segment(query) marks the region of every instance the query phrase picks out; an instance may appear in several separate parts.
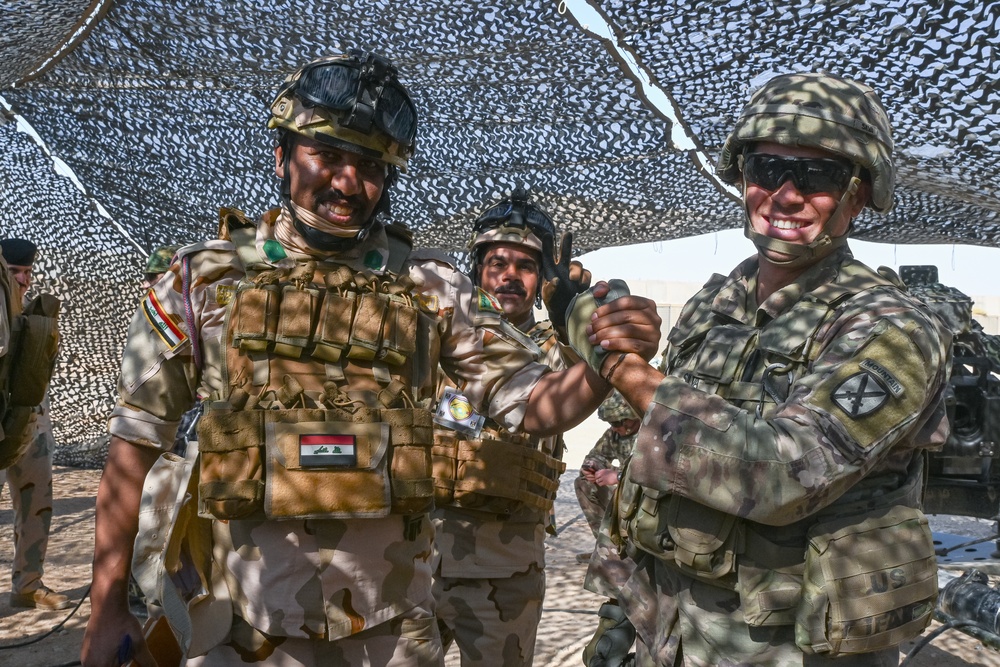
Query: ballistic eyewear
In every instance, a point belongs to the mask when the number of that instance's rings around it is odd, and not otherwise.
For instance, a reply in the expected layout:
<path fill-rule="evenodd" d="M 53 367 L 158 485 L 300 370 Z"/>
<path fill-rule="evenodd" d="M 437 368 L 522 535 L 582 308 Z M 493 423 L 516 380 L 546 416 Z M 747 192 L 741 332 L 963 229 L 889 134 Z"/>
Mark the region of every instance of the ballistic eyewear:
<path fill-rule="evenodd" d="M 338 112 L 350 111 L 350 115 L 341 121 L 342 126 L 367 134 L 373 125 L 400 144 L 411 148 L 414 144 L 417 124 L 416 109 L 406 90 L 397 80 L 397 71 L 390 61 L 378 55 L 352 48 L 347 59 L 337 57 L 316 61 L 304 67 L 299 78 L 291 83 L 285 94 L 293 94 L 305 104 L 321 107 Z"/>
<path fill-rule="evenodd" d="M 750 154 L 743 157 L 742 168 L 744 179 L 769 191 L 777 191 L 785 181 L 790 178 L 797 189 L 803 195 L 840 192 L 847 188 L 854 173 L 852 165 L 839 159 L 790 157 L 763 154 Z"/>
<path fill-rule="evenodd" d="M 512 195 L 511 199 L 500 202 L 483 213 L 476 221 L 473 232 L 474 236 L 500 227 L 529 228 L 538 235 L 554 239 L 556 235 L 556 229 L 551 219 L 546 213 L 536 206 L 528 203 L 527 193 L 522 190 L 517 190 Z"/>

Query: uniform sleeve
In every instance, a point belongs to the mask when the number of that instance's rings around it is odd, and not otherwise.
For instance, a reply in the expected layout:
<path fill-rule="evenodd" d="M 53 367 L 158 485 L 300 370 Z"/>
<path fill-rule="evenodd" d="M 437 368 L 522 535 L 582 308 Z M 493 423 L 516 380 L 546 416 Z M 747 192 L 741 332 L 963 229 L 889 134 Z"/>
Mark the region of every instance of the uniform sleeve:
<path fill-rule="evenodd" d="M 940 417 L 947 356 L 945 335 L 934 322 L 886 292 L 854 303 L 818 335 L 819 354 L 814 363 L 792 383 L 787 401 L 763 418 L 695 388 L 676 377 L 667 376 L 657 389 L 638 436 L 629 475 L 640 485 L 684 496 L 705 505 L 764 524 L 785 525 L 819 511 L 881 465 L 903 469 L 912 456 L 910 448 L 937 444 L 920 441 L 923 434 L 942 431 L 925 426 Z M 892 447 L 901 443 L 907 445 L 894 453 Z"/>
<path fill-rule="evenodd" d="M 528 337 L 503 318 L 495 299 L 475 287 L 467 277 L 453 268 L 437 262 L 424 262 L 413 267 L 411 271 L 424 295 L 438 298 L 442 311 L 447 313 L 442 333 L 440 365 L 446 374 L 477 408 L 513 432 L 520 430 L 529 396 L 536 383 L 549 369 L 539 361 L 540 350 Z"/>

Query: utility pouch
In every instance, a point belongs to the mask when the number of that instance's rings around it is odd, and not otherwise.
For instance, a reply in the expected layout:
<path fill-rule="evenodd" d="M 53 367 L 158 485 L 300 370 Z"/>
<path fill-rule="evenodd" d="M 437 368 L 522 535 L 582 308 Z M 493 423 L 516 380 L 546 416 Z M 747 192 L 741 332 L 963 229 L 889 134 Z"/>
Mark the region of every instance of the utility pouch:
<path fill-rule="evenodd" d="M 354 292 L 341 293 L 328 288 L 324 298 L 317 327 L 314 349 L 311 356 L 330 362 L 335 363 L 339 361 L 343 351 L 348 345 L 354 317 L 356 302 L 356 296 Z"/>
<path fill-rule="evenodd" d="M 920 510 L 904 506 L 896 506 L 864 515 L 841 518 L 812 526 L 808 535 L 802 599 L 796 611 L 795 626 L 796 645 L 806 653 L 835 657 L 892 648 L 920 633 L 930 621 L 938 594 L 937 569 L 933 542 L 926 518 Z"/>
<path fill-rule="evenodd" d="M 11 323 L 11 363 L 8 376 L 9 400 L 10 405 L 33 407 L 40 405 L 48 388 L 57 355 L 59 342 L 58 321 L 59 300 L 50 295 L 38 295 L 26 306 L 22 315 L 15 317 Z"/>
<path fill-rule="evenodd" d="M 310 288 L 300 289 L 293 285 L 285 285 L 282 290 L 278 321 L 275 336 L 274 353 L 295 359 L 301 357 L 303 350 L 310 345 L 318 308 L 319 290 Z"/>
<path fill-rule="evenodd" d="M 197 430 L 201 457 L 198 492 L 199 496 L 199 515 L 206 518 L 239 519 L 263 516 L 262 509 L 264 490 L 260 442 L 260 435 L 263 431 L 263 410 L 227 410 L 228 403 L 215 408 L 209 403 L 198 423 Z"/>
<path fill-rule="evenodd" d="M 416 351 L 417 328 L 418 310 L 412 306 L 406 298 L 396 295 L 389 295 L 387 309 L 384 323 L 381 349 L 379 353 L 381 360 L 390 365 L 397 366 L 401 364 Z"/>
<path fill-rule="evenodd" d="M 745 621 L 752 627 L 789 626 L 794 624 L 796 609 L 801 600 L 803 583 L 804 555 L 802 546 L 792 547 L 777 545 L 749 527 L 745 528 L 745 551 L 737 558 L 738 591 Z"/>
<path fill-rule="evenodd" d="M 230 327 L 235 345 L 245 352 L 264 352 L 275 339 L 278 325 L 280 306 L 280 294 L 278 285 L 266 285 L 258 286 L 250 284 L 239 286 L 232 309 Z"/>
<path fill-rule="evenodd" d="M 264 507 L 266 517 L 275 519 L 338 518 L 378 518 L 390 514 L 391 496 L 388 465 L 390 426 L 385 423 L 357 423 L 342 421 L 300 421 L 295 414 L 306 410 L 282 411 L 289 418 L 278 421 L 267 421 L 265 428 L 266 465 Z"/>
<path fill-rule="evenodd" d="M 634 515 L 630 522 L 630 530 L 632 541 L 641 549 L 661 559 L 672 561 L 674 557 L 675 545 L 669 533 L 667 522 L 669 518 L 668 505 L 673 497 L 667 492 L 636 486 L 637 493 L 626 496 L 623 489 L 623 500 L 629 499 Z"/>
<path fill-rule="evenodd" d="M 435 496 L 437 506 L 451 506 L 506 517 L 526 506 L 544 512 L 550 510 L 558 488 L 558 479 L 565 467 L 565 463 L 534 448 L 530 439 L 521 436 L 510 441 L 490 438 L 471 440 L 461 439 L 461 435 L 449 429 L 436 429 L 434 450 Z"/>
<path fill-rule="evenodd" d="M 385 409 L 363 408 L 350 412 L 338 409 L 232 410 L 228 403 L 209 404 L 198 425 L 200 453 L 199 515 L 219 519 L 274 518 L 350 518 L 383 517 L 390 513 L 417 514 L 429 511 L 433 502 L 433 481 L 431 475 L 432 418 L 429 411 L 421 409 Z"/>
<path fill-rule="evenodd" d="M 683 497 L 674 495 L 670 497 L 666 510 L 668 531 L 675 548 L 673 556 L 675 564 L 682 570 L 701 579 L 718 579 L 734 571 L 735 554 L 742 551 L 743 526 L 736 516 L 724 513 Z"/>
<path fill-rule="evenodd" d="M 359 360 L 371 360 L 375 359 L 381 344 L 383 324 L 387 309 L 387 298 L 383 295 L 369 292 L 361 295 L 350 333 L 349 341 L 348 358 Z"/>

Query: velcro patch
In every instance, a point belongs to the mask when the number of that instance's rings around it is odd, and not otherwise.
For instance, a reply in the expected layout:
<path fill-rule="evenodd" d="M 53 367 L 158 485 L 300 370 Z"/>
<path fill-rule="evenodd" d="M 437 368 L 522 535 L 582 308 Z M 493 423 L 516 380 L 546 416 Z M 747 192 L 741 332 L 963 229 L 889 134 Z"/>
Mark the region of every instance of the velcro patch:
<path fill-rule="evenodd" d="M 155 331 L 163 340 L 171 350 L 175 350 L 187 339 L 187 335 L 181 330 L 173 318 L 168 314 L 160 303 L 154 291 L 150 289 L 142 304 L 144 315 Z"/>
<path fill-rule="evenodd" d="M 347 467 L 357 467 L 356 442 L 356 436 L 349 434 L 300 434 L 299 439 L 299 462 L 302 467 L 330 466 Z"/>
<path fill-rule="evenodd" d="M 477 287 L 478 300 L 477 307 L 479 312 L 484 312 L 498 314 L 502 314 L 502 307 L 497 299 L 492 295 L 482 289 Z"/>
<path fill-rule="evenodd" d="M 899 425 L 915 416 L 924 404 L 929 387 L 929 373 L 935 370 L 926 367 L 923 355 L 907 334 L 897 326 L 887 321 L 877 324 L 871 336 L 853 358 L 847 359 L 817 385 L 810 402 L 840 420 L 847 433 L 862 449 L 867 450 L 892 432 Z"/>
<path fill-rule="evenodd" d="M 831 401 L 853 419 L 870 414 L 883 406 L 888 399 L 889 392 L 875 376 L 864 371 L 851 376 L 843 381 L 838 387 L 834 389 L 830 397 Z M 865 363 L 861 363 L 862 369 Z"/>

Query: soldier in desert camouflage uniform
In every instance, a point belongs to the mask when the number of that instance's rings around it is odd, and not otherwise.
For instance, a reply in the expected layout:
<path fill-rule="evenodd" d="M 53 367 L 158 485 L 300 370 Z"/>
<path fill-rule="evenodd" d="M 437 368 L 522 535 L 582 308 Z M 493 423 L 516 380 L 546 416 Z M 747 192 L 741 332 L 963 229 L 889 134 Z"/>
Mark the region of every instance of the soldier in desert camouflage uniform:
<path fill-rule="evenodd" d="M 417 114 L 390 61 L 369 52 L 314 60 L 288 78 L 271 106 L 271 127 L 280 128 L 274 163 L 282 185 L 282 205 L 253 225 L 237 212 L 225 210 L 225 237 L 180 249 L 167 278 L 154 284 L 131 323 L 123 359 L 118 402 L 109 422 L 112 442 L 97 501 L 92 615 L 85 635 L 82 661 L 87 667 L 114 665 L 126 633 L 140 658 L 150 661 L 141 630 L 126 606 L 130 559 L 151 602 L 163 606 L 183 649 L 197 665 L 441 665 L 443 656 L 431 597 L 431 420 L 439 363 L 474 405 L 514 431 L 559 432 L 596 407 L 609 387 L 584 364 L 552 375 L 490 315 L 485 295 L 449 264 L 410 251 L 407 230 L 383 222 L 389 188 L 413 152 Z M 171 541 L 163 545 L 159 503 L 166 490 L 185 498 L 189 462 L 168 453 L 180 418 L 197 397 L 205 397 L 198 433 L 200 472 L 189 488 L 198 496 L 199 519 L 190 503 L 180 505 Z M 611 319 L 628 318 L 630 323 L 595 320 L 595 334 L 613 348 L 655 355 L 657 320 L 652 302 L 621 299 L 608 309 Z"/>
<path fill-rule="evenodd" d="M 586 665 L 620 665 L 636 637 L 636 663 L 643 665 L 897 665 L 899 644 L 919 634 L 929 621 L 938 592 L 932 539 L 920 506 L 924 449 L 941 445 L 948 431 L 943 399 L 950 340 L 937 319 L 907 294 L 889 269 L 874 271 L 853 259 L 846 242 L 852 219 L 867 205 L 879 213 L 891 208 L 894 176 L 890 128 L 885 111 L 871 87 L 823 74 L 778 75 L 753 95 L 726 142 L 718 166 L 719 177 L 742 188 L 747 234 L 759 251 L 726 277 L 717 274 L 688 302 L 668 338 L 663 375 L 629 354 L 622 358 L 612 382 L 645 416 L 613 510 L 607 514 L 586 587 L 616 600 L 601 607 L 600 629 L 584 655 Z"/>
<path fill-rule="evenodd" d="M 448 456 L 436 456 L 437 509 L 432 516 L 436 528 L 434 590 L 438 619 L 446 651 L 453 640 L 460 648 L 462 665 L 524 667 L 532 665 L 536 633 L 545 590 L 544 532 L 562 471 L 562 437 L 526 438 L 514 435 L 492 418 L 480 425 L 475 414 L 461 422 L 439 420 L 436 452 L 475 451 L 469 457 L 481 465 L 472 465 Z M 526 337 L 525 346 L 538 346 L 544 365 L 558 372 L 579 361 L 572 349 L 559 343 L 553 321 L 535 322 L 533 306 L 554 290 L 543 290 L 543 267 L 558 266 L 552 255 L 557 232 L 549 216 L 519 188 L 512 195 L 491 206 L 477 220 L 469 247 L 474 259 L 470 278 L 495 300 L 498 318 L 501 312 L 512 323 L 511 336 Z M 563 246 L 560 255 L 567 275 L 560 279 L 572 294 L 589 286 L 590 276 L 578 262 L 569 262 L 570 245 Z M 545 301 L 553 320 L 561 326 L 566 305 Z"/>
<path fill-rule="evenodd" d="M 14 543 L 12 567 L 12 587 L 10 597 L 12 607 L 37 608 L 55 610 L 67 608 L 71 604 L 67 596 L 51 591 L 42 581 L 52 519 L 53 483 L 52 471 L 54 443 L 48 397 L 36 408 L 24 437 L 31 441 L 18 461 L 5 470 L 0 470 L 0 490 L 8 483 L 14 511 Z M 19 239 L 4 239 L 0 244 L 10 267 L 14 289 L 13 298 L 23 302 L 32 281 L 32 266 L 35 260 L 37 249 L 30 241 Z"/>
<path fill-rule="evenodd" d="M 597 538 L 604 514 L 617 486 L 620 469 L 631 455 L 640 423 L 639 417 L 616 389 L 598 408 L 598 417 L 610 425 L 584 459 L 579 475 L 573 484 L 583 513 L 595 536 Z M 617 469 L 613 461 L 619 461 Z M 589 557 L 589 552 L 580 555 Z"/>

